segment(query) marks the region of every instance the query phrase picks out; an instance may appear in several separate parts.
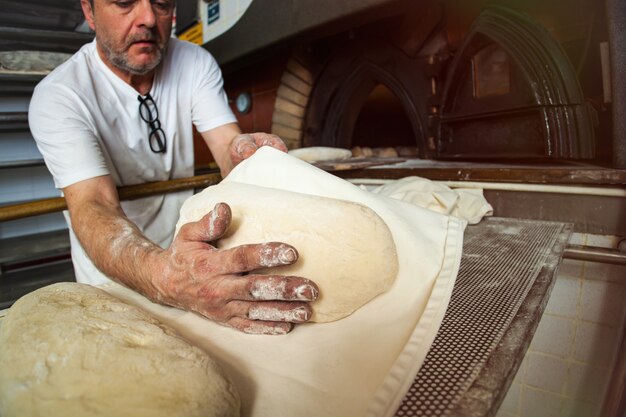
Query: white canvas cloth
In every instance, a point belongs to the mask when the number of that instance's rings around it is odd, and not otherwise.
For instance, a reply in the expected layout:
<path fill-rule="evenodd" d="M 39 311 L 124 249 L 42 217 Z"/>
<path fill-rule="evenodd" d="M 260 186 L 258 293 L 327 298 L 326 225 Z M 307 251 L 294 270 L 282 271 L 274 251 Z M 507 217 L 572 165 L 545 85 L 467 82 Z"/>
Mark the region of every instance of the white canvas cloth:
<path fill-rule="evenodd" d="M 413 204 L 439 213 L 451 215 L 466 220 L 470 224 L 477 224 L 485 216 L 492 216 L 493 208 L 483 196 L 482 190 L 476 189 L 451 188 L 444 184 L 415 176 L 409 176 L 384 185 L 369 189 L 369 191 Z"/>
<path fill-rule="evenodd" d="M 371 208 L 387 223 L 396 244 L 399 264 L 398 276 L 390 290 L 374 299 L 347 318 L 335 322 L 298 325 L 290 334 L 282 336 L 248 335 L 216 324 L 194 314 L 152 303 L 134 292 L 116 284 L 106 284 L 103 288 L 127 301 L 145 308 L 163 321 L 177 329 L 192 342 L 209 351 L 221 364 L 241 393 L 243 416 L 322 416 L 326 417 L 375 416 L 392 416 L 406 393 L 422 363 L 440 325 L 448 303 L 459 267 L 465 221 L 440 214 L 406 203 L 371 193 L 288 155 L 270 148 L 261 148 L 255 155 L 238 166 L 225 180 L 358 202 Z"/>

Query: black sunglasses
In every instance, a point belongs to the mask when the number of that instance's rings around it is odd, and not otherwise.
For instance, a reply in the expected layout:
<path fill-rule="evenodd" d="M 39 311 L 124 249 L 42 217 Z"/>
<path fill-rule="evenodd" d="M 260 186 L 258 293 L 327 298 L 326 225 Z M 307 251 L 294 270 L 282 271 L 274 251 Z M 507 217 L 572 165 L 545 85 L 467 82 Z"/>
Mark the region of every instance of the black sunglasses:
<path fill-rule="evenodd" d="M 158 110 L 155 102 L 149 93 L 143 99 L 140 94 L 138 97 L 139 103 L 139 112 L 142 119 L 148 124 L 151 129 L 149 136 L 149 143 L 151 150 L 155 153 L 162 153 L 166 152 L 166 137 L 165 133 L 161 127 L 161 124 L 158 118 Z"/>

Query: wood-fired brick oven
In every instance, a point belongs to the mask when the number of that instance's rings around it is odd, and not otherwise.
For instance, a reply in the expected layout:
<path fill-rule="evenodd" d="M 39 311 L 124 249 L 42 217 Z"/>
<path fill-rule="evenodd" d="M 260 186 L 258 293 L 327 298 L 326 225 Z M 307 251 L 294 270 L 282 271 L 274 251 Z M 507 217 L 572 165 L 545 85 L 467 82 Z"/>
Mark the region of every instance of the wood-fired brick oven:
<path fill-rule="evenodd" d="M 205 46 L 219 58 L 223 55 L 227 90 L 233 99 L 242 91 L 253 91 L 253 109 L 250 115 L 239 114 L 243 125 L 250 119 L 252 127 L 268 127 L 286 139 L 292 147 L 318 145 L 348 147 L 357 146 L 414 146 L 420 158 L 468 160 L 582 160 L 623 167 L 623 140 L 613 129 L 615 102 L 620 100 L 619 81 L 611 80 L 610 61 L 610 28 L 606 16 L 615 16 L 610 4 L 590 0 L 549 2 L 504 0 L 488 1 L 380 1 L 377 6 L 299 32 L 292 26 L 292 33 L 243 56 L 222 52 L 223 46 L 237 39 L 245 50 L 246 37 L 237 32 L 255 33 L 247 14 L 262 13 L 262 9 L 250 10 L 236 27 Z"/>

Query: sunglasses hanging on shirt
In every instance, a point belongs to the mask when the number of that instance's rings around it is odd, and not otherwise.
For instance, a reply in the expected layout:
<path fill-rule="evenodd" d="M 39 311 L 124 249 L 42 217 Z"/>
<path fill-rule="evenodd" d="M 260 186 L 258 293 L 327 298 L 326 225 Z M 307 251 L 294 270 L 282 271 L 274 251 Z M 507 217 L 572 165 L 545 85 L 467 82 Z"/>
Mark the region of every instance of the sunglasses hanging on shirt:
<path fill-rule="evenodd" d="M 166 137 L 165 133 L 161 127 L 161 124 L 158 117 L 158 110 L 155 102 L 149 93 L 145 97 L 145 98 L 140 95 L 137 97 L 140 103 L 139 106 L 139 112 L 141 117 L 150 127 L 149 141 L 150 149 L 155 153 L 166 153 Z"/>

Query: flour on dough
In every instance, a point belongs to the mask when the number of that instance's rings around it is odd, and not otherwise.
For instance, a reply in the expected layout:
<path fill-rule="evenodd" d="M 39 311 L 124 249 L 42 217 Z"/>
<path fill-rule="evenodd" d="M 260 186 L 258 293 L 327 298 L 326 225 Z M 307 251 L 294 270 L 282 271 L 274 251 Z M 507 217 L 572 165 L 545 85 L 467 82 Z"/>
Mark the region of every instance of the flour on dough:
<path fill-rule="evenodd" d="M 130 416 L 170 417 L 175 416 L 239 416 L 240 398 L 235 389 L 222 374 L 216 364 L 206 353 L 190 344 L 168 328 L 138 308 L 124 303 L 99 289 L 85 284 L 63 283 L 45 287 L 23 297 L 15 303 L 3 320 L 0 330 L 0 413 L 3 417 L 54 416 Z"/>
<path fill-rule="evenodd" d="M 230 205 L 233 215 L 233 221 L 225 236 L 214 244 L 221 250 L 244 244 L 275 242 L 283 242 L 294 246 L 299 252 L 299 260 L 293 265 L 261 270 L 258 272 L 300 276 L 313 280 L 320 287 L 320 296 L 312 305 L 314 312 L 311 321 L 327 322 L 344 318 L 372 299 L 390 288 L 397 276 L 398 262 L 394 240 L 386 224 L 373 210 L 357 203 L 232 182 L 228 182 L 210 187 L 188 199 L 183 205 L 177 229 L 186 223 L 196 221 L 213 209 L 218 202 L 225 202 Z"/>

